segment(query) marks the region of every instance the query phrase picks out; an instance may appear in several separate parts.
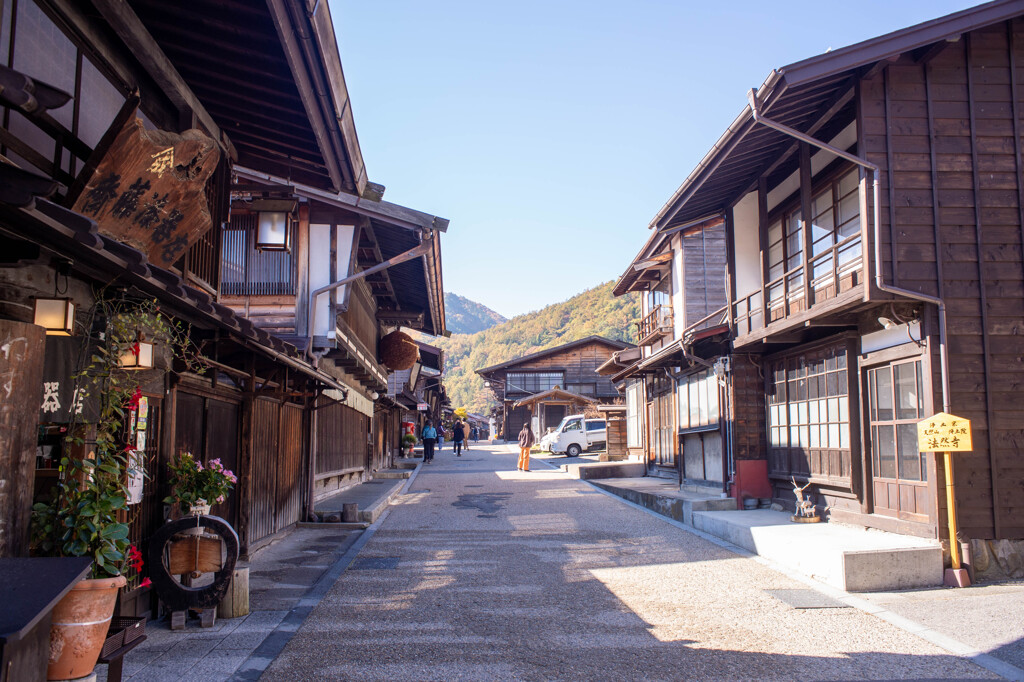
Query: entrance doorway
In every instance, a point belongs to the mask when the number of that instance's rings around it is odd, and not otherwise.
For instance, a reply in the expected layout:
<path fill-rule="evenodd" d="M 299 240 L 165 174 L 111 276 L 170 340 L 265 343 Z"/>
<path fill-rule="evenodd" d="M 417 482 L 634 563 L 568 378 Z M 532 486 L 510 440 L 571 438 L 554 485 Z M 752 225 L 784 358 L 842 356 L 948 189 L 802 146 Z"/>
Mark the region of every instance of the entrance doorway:
<path fill-rule="evenodd" d="M 921 359 L 916 359 L 867 370 L 867 383 L 869 402 L 868 437 L 870 442 L 873 502 L 875 513 L 915 522 L 928 522 L 933 510 L 933 505 L 928 490 L 926 455 L 918 451 L 916 423 L 924 417 L 924 388 Z"/>

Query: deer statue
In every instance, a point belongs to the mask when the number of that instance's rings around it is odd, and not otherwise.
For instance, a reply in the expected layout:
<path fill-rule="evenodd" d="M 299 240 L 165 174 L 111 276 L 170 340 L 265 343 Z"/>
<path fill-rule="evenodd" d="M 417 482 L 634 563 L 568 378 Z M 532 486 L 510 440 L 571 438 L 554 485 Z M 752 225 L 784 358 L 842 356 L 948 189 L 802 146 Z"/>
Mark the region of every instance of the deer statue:
<path fill-rule="evenodd" d="M 811 485 L 809 482 L 802 487 L 799 486 L 795 480 L 795 477 L 791 477 L 797 502 L 796 509 L 796 516 L 804 518 L 809 518 L 817 516 L 816 510 L 810 494 L 805 495 L 804 490 Z"/>

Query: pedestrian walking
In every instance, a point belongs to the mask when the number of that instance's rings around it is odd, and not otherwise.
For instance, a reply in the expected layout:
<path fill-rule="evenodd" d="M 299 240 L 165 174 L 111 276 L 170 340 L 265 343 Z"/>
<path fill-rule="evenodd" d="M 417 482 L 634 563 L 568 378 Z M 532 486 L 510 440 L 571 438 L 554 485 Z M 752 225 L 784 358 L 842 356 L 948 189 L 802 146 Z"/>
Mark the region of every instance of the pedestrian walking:
<path fill-rule="evenodd" d="M 463 443 L 464 443 L 465 435 L 461 421 L 457 420 L 453 423 L 452 432 L 452 440 L 455 454 L 460 457 Z"/>
<path fill-rule="evenodd" d="M 443 449 L 445 431 L 444 433 L 444 424 L 439 421 L 437 429 L 437 450 L 440 451 Z"/>
<path fill-rule="evenodd" d="M 469 447 L 470 435 L 470 425 L 468 421 L 463 424 L 462 428 L 463 432 L 463 445 L 464 449 L 468 451 Z"/>
<path fill-rule="evenodd" d="M 519 434 L 518 440 L 520 449 L 519 465 L 517 469 L 528 472 L 529 468 L 530 451 L 535 441 L 532 431 L 529 426 L 529 422 L 525 422 Z"/>
<path fill-rule="evenodd" d="M 432 461 L 434 454 L 434 450 L 438 435 L 437 431 L 428 419 L 421 432 L 421 437 L 424 447 L 424 464 Z"/>

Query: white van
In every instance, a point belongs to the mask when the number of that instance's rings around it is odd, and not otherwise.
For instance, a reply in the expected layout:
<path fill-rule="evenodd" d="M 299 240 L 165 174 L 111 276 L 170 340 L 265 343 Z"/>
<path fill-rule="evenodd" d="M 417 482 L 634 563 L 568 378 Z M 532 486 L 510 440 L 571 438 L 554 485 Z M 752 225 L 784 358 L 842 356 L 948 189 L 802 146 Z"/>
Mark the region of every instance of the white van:
<path fill-rule="evenodd" d="M 542 438 L 541 448 L 546 449 L 555 454 L 563 453 L 567 456 L 574 457 L 593 447 L 604 446 L 606 442 L 606 421 L 602 419 L 586 419 L 583 414 L 566 416 L 554 430 Z"/>

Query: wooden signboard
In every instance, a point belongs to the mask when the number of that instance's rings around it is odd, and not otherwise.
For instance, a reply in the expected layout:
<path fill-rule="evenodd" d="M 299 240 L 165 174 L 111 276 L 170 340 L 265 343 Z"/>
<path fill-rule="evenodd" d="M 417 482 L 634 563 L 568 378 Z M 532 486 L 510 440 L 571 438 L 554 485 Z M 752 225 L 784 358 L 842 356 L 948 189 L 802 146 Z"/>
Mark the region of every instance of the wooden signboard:
<path fill-rule="evenodd" d="M 73 209 L 95 220 L 103 234 L 134 247 L 146 254 L 150 262 L 162 267 L 168 267 L 178 260 L 194 242 L 210 229 L 212 222 L 204 189 L 207 181 L 219 162 L 220 152 L 214 140 L 195 129 L 180 134 L 145 129 L 141 120 L 130 116 L 117 134 L 74 204 Z"/>
<path fill-rule="evenodd" d="M 919 452 L 956 452 L 972 450 L 971 429 L 969 420 L 946 413 L 939 413 L 917 423 Z"/>

